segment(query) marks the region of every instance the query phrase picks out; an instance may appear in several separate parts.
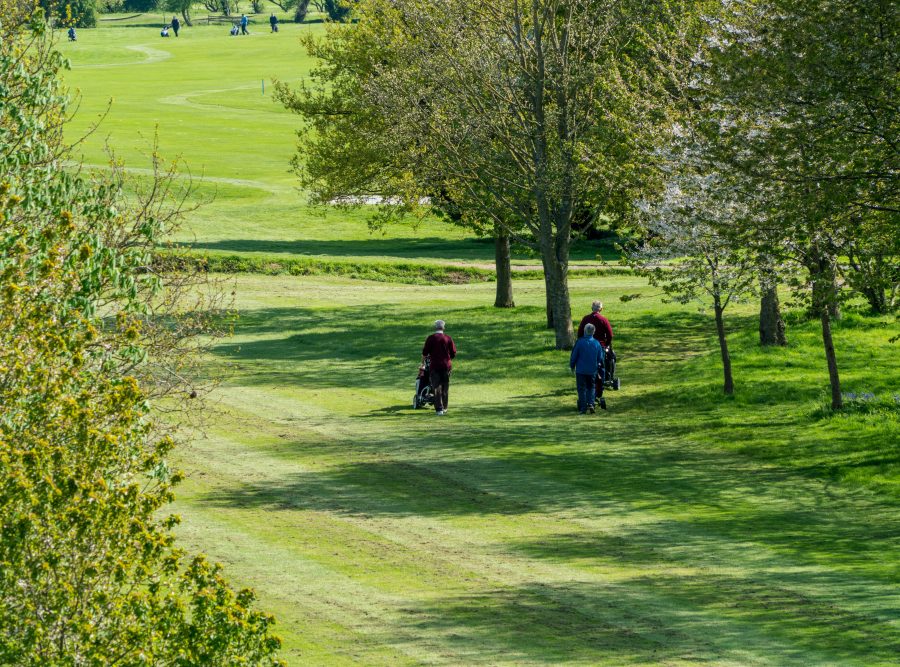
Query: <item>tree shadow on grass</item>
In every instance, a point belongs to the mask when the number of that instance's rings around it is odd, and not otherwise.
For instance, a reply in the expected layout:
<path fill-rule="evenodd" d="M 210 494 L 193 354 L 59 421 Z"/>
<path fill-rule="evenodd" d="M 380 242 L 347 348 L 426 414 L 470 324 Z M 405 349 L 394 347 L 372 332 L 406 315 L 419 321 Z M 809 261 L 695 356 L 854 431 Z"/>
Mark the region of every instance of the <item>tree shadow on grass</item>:
<path fill-rule="evenodd" d="M 458 650 L 453 654 L 466 664 L 613 664 L 617 665 L 660 664 L 680 660 L 702 660 L 715 654 L 703 637 L 683 632 L 689 622 L 679 618 L 678 613 L 661 609 L 649 615 L 640 611 L 651 606 L 653 599 L 641 599 L 624 587 L 577 583 L 569 585 L 532 583 L 520 586 L 488 589 L 464 595 L 438 598 L 430 604 L 404 610 L 405 631 L 419 635 L 439 637 Z"/>
<path fill-rule="evenodd" d="M 239 378 L 242 383 L 257 385 L 285 382 L 285 375 L 296 371 L 297 382 L 327 387 L 347 386 L 363 374 L 369 386 L 400 388 L 410 385 L 410 377 L 418 360 L 424 339 L 431 333 L 432 313 L 417 313 L 408 307 L 380 305 L 372 309 L 343 307 L 330 309 L 288 308 L 257 309 L 243 313 L 235 331 L 240 335 L 263 336 L 273 333 L 295 332 L 282 337 L 220 344 L 212 352 L 244 365 L 248 371 Z M 545 377 L 548 359 L 556 359 L 561 376 L 565 376 L 569 352 L 552 350 L 548 345 L 551 335 L 543 325 L 543 309 L 532 307 L 519 308 L 513 313 L 498 313 L 495 308 L 441 308 L 439 312 L 448 322 L 448 331 L 457 343 L 456 375 L 471 383 L 508 382 Z M 675 387 L 682 366 L 691 363 L 690 356 L 704 350 L 709 342 L 699 316 L 682 313 L 669 315 L 662 321 L 649 317 L 632 320 L 625 335 L 617 339 L 617 353 L 620 357 L 620 375 L 626 381 L 659 381 L 661 364 L 666 364 Z M 671 327 L 681 331 L 677 344 L 661 349 L 660 341 Z M 322 373 L 316 362 L 330 361 L 329 373 Z M 272 361 L 277 368 L 272 376 L 266 366 Z"/>
<path fill-rule="evenodd" d="M 353 445 L 367 460 L 345 463 L 323 471 L 305 472 L 218 490 L 206 500 L 222 506 L 313 510 L 362 515 L 406 516 L 507 515 L 562 513 L 575 516 L 656 512 L 666 515 L 696 514 L 699 518 L 680 526 L 689 533 L 693 525 L 738 541 L 768 534 L 770 546 L 812 555 L 820 546 L 826 554 L 846 547 L 849 561 L 861 552 L 853 545 L 867 537 L 900 535 L 900 524 L 887 513 L 899 509 L 888 503 L 868 503 L 842 495 L 833 500 L 820 484 L 806 481 L 787 470 L 763 467 L 743 457 L 716 450 L 662 443 L 653 424 L 639 423 L 627 432 L 592 447 L 579 446 L 585 423 L 577 417 L 549 430 L 540 416 L 507 421 L 478 420 L 453 426 L 444 421 L 438 436 L 428 426 L 437 418 L 425 413 L 421 429 L 382 430 Z M 317 445 L 317 453 L 336 454 L 347 444 L 340 440 Z M 281 455 L 290 457 L 291 443 L 282 443 Z M 557 442 L 574 442 L 569 451 L 558 449 Z M 856 520 L 856 512 L 865 513 L 871 520 Z M 546 453 L 547 446 L 556 447 L 557 453 Z M 294 446 L 301 449 L 309 447 L 301 441 Z"/>
<path fill-rule="evenodd" d="M 200 241 L 189 244 L 192 249 L 231 252 L 246 252 L 277 253 L 338 259 L 342 257 L 403 257 L 421 264 L 422 259 L 463 260 L 494 263 L 494 240 L 474 237 L 452 240 L 440 237 L 424 237 L 402 238 L 374 236 L 370 238 L 350 240 L 325 240 L 307 239 L 292 241 L 276 241 L 252 239 L 226 239 L 214 241 Z M 584 241 L 575 244 L 572 250 L 572 261 L 595 261 L 599 255 L 604 261 L 618 261 L 619 255 L 609 243 L 604 244 Z M 513 248 L 513 259 L 536 259 L 533 254 L 517 251 Z"/>
<path fill-rule="evenodd" d="M 780 381 L 777 372 L 745 389 L 738 400 L 753 404 L 736 406 L 723 397 L 711 366 L 719 364 L 706 315 L 677 311 L 660 317 L 650 313 L 632 317 L 616 331 L 623 392 L 607 392 L 610 413 L 597 419 L 627 414 L 627 421 L 616 426 L 630 444 L 641 425 L 661 439 L 682 438 L 725 446 L 754 460 L 764 459 L 789 465 L 797 472 L 812 477 L 833 477 L 866 467 L 873 469 L 897 467 L 898 451 L 861 430 L 825 423 L 814 428 L 797 428 L 807 417 L 779 407 L 817 398 L 821 388 L 790 379 Z M 420 314 L 410 307 L 380 306 L 373 308 L 276 308 L 247 311 L 238 324 L 237 333 L 258 338 L 248 342 L 219 344 L 212 352 L 229 360 L 234 384 L 246 386 L 297 386 L 348 391 L 363 379 L 367 387 L 403 395 L 402 403 L 376 407 L 353 418 L 386 422 L 432 417 L 426 413 L 414 414 L 410 404 L 422 342 L 429 332 L 432 314 Z M 507 401 L 465 405 L 465 422 L 456 444 L 463 449 L 479 448 L 479 444 L 504 447 L 524 442 L 522 429 L 564 441 L 581 441 L 583 426 L 567 419 L 574 412 L 574 383 L 567 373 L 568 353 L 548 348 L 549 333 L 542 327 L 543 309 L 530 307 L 508 314 L 489 308 L 441 308 L 460 349 L 451 390 L 451 402 L 468 386 L 495 386 L 508 395 Z M 544 377 L 547 392 L 515 394 L 516 384 Z M 433 426 L 423 420 L 420 427 L 404 424 L 402 430 L 425 434 Z M 755 318 L 733 318 L 743 332 L 753 329 Z M 548 368 L 558 368 L 557 382 L 548 378 Z M 497 424 L 515 427 L 509 438 Z M 821 444 L 821 427 L 830 431 Z"/>
<path fill-rule="evenodd" d="M 318 240 L 276 241 L 249 239 L 233 239 L 214 241 L 202 241 L 191 243 L 190 247 L 195 250 L 210 250 L 230 252 L 250 252 L 273 253 L 321 257 L 338 260 L 342 257 L 403 257 L 420 263 L 424 259 L 464 259 L 491 262 L 494 256 L 493 242 L 489 239 L 464 239 L 453 241 L 437 237 L 401 238 L 373 238 L 328 241 Z"/>
<path fill-rule="evenodd" d="M 587 531 L 555 534 L 533 541 L 527 540 L 507 547 L 532 557 L 559 563 L 577 563 L 584 566 L 611 565 L 656 572 L 701 566 L 726 570 L 740 569 L 800 580 L 810 577 L 830 576 L 848 583 L 857 580 L 867 587 L 867 603 L 881 616 L 900 615 L 900 595 L 895 586 L 900 578 L 900 566 L 896 554 L 900 532 L 900 523 L 890 507 L 863 505 L 851 508 L 836 508 L 826 514 L 799 507 L 780 510 L 759 508 L 721 512 L 719 517 L 670 519 L 633 526 L 619 526 L 607 532 Z M 855 521 L 862 510 L 869 516 L 866 521 Z M 874 590 L 881 592 L 881 601 L 872 596 Z"/>
<path fill-rule="evenodd" d="M 260 309 L 243 316 L 235 331 L 240 335 L 264 336 L 273 332 L 296 331 L 286 336 L 220 344 L 213 348 L 212 353 L 243 365 L 247 371 L 238 378 L 242 384 L 255 385 L 284 382 L 285 374 L 295 373 L 298 384 L 331 387 L 349 386 L 365 375 L 368 386 L 392 387 L 411 386 L 424 341 L 431 332 L 432 315 L 417 315 L 408 309 L 381 306 L 372 309 L 336 308 L 325 313 L 322 309 Z M 487 308 L 458 310 L 443 308 L 440 312 L 450 324 L 447 329 L 457 342 L 460 353 L 454 365 L 464 372 L 467 381 L 476 383 L 527 376 L 539 377 L 546 361 L 542 354 L 554 353 L 545 346 L 546 331 L 538 326 L 521 325 L 515 338 L 509 335 L 510 322 L 499 318 L 487 319 L 490 312 Z M 561 353 L 560 369 L 564 371 L 567 353 Z M 327 362 L 329 370 L 323 373 L 321 362 Z M 531 315 L 530 309 L 522 309 L 520 315 Z M 274 365 L 274 376 L 266 365 Z"/>
<path fill-rule="evenodd" d="M 439 598 L 428 605 L 405 610 L 406 630 L 442 638 L 460 647 L 477 646 L 477 653 L 463 656 L 468 663 L 563 663 L 631 665 L 714 662 L 780 664 L 891 664 L 899 648 L 893 628 L 879 618 L 809 598 L 776 582 L 762 582 L 740 577 L 701 574 L 680 576 L 655 576 L 606 585 L 594 583 L 552 584 L 531 583 L 516 587 L 489 589 L 470 594 Z"/>

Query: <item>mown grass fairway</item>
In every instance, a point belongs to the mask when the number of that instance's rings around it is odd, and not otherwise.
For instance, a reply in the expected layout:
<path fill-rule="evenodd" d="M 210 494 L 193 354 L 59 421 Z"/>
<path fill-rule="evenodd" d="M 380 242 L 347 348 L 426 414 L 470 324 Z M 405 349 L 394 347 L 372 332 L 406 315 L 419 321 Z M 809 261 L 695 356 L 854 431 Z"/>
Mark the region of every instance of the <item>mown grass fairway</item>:
<path fill-rule="evenodd" d="M 417 287 L 348 281 L 245 277 L 237 284 L 242 315 L 236 337 L 218 347 L 211 368 L 226 377 L 206 435 L 183 452 L 189 476 L 176 507 L 185 517 L 182 538 L 227 563 L 234 578 L 255 587 L 278 619 L 291 664 L 797 664 L 892 664 L 898 651 L 897 448 L 900 432 L 897 409 L 886 404 L 878 413 L 817 418 L 825 397 L 814 325 L 792 328 L 794 348 L 766 353 L 755 348 L 750 317 L 734 340 L 738 399 L 722 399 L 710 318 L 651 302 L 615 305 L 615 296 L 642 288 L 634 279 L 606 280 L 601 288 L 613 303 L 625 388 L 609 395 L 611 411 L 588 418 L 577 415 L 565 353 L 550 351 L 551 334 L 541 328 L 541 293 L 535 281 L 516 285 L 524 307 L 509 313 L 487 308 L 492 286 Z M 409 408 L 419 348 L 435 315 L 445 316 L 460 348 L 447 418 Z M 865 342 L 843 348 L 848 386 L 890 396 L 899 368 L 883 328 L 862 337 L 850 317 L 839 336 Z M 577 282 L 576 299 L 584 304 L 599 285 Z"/>
<path fill-rule="evenodd" d="M 158 29 L 166 19 L 156 13 L 121 21 L 113 15 L 104 18 L 99 29 L 80 31 L 77 43 L 61 42 L 60 47 L 73 65 L 65 80 L 80 96 L 80 108 L 68 130 L 71 141 L 81 138 L 101 117 L 100 127 L 76 149 L 88 167 L 102 168 L 108 164 L 107 144 L 139 175 L 149 167 L 154 138 L 158 132 L 160 154 L 170 161 L 182 157 L 198 191 L 192 201 L 206 204 L 191 214 L 178 240 L 190 243 L 199 252 L 215 254 L 252 253 L 274 257 L 331 256 L 358 260 L 483 263 L 493 260 L 493 243 L 474 238 L 472 233 L 428 218 L 413 230 L 411 224 L 397 224 L 373 234 L 366 227 L 367 212 L 309 209 L 290 169 L 298 120 L 272 99 L 273 78 L 296 84 L 313 65 L 299 45 L 300 33 L 323 30 L 322 24 L 282 24 L 279 34 L 271 35 L 264 14 L 246 37 L 229 37 L 227 25 L 199 25 L 184 29 L 179 37 L 160 38 Z M 585 244 L 576 248 L 573 257 L 580 262 L 595 260 L 598 248 Z M 539 264 L 538 260 L 519 255 L 517 263 Z"/>
<path fill-rule="evenodd" d="M 894 317 L 874 318 L 851 312 L 834 327 L 845 391 L 875 394 L 835 416 L 825 410 L 827 377 L 816 323 L 790 318 L 787 349 L 759 350 L 751 305 L 728 311 L 737 397 L 723 399 L 712 315 L 662 303 L 641 279 L 625 276 L 573 280 L 573 308 L 579 315 L 600 295 L 615 328 L 623 390 L 609 393 L 610 412 L 579 417 L 565 353 L 552 350 L 552 332 L 543 329 L 543 282 L 516 281 L 516 311 L 494 310 L 491 283 L 439 286 L 375 283 L 337 277 L 236 277 L 237 333 L 214 349 L 207 372 L 223 381 L 207 411 L 207 429 L 178 454 L 187 474 L 173 511 L 183 514 L 182 543 L 225 563 L 232 582 L 256 588 L 263 607 L 276 614 L 290 665 L 519 664 L 648 665 L 893 665 L 900 654 L 900 367 Z M 82 127 L 111 94 L 118 100 L 103 130 L 130 166 L 142 166 L 139 150 L 158 124 L 162 151 L 180 153 L 218 197 L 188 221 L 201 249 L 366 260 L 485 261 L 492 247 L 433 221 L 417 231 L 400 227 L 372 240 L 359 215 L 308 213 L 286 170 L 296 121 L 260 93 L 259 78 L 294 80 L 309 66 L 294 39 L 296 32 L 318 27 L 284 25 L 275 38 L 259 27 L 251 38 L 229 38 L 222 27 L 186 29 L 179 39 L 161 40 L 152 26 L 82 30 L 77 45 L 63 45 L 75 64 L 69 80 L 83 89 Z M 444 317 L 460 348 L 446 418 L 410 406 L 421 344 L 436 317 Z M 104 162 L 96 136 L 84 148 L 88 163 Z M 639 292 L 645 297 L 622 304 L 617 297 Z"/>

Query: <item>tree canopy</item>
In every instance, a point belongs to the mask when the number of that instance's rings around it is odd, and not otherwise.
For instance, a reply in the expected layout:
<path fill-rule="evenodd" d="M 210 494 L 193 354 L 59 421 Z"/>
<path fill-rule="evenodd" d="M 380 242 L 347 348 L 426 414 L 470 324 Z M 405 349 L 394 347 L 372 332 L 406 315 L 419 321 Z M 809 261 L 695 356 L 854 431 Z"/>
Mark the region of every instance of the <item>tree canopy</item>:
<path fill-rule="evenodd" d="M 692 3 L 647 4 L 628 0 L 591 0 L 472 3 L 461 0 L 366 0 L 356 5 L 354 26 L 332 28 L 324 40 L 309 39 L 305 45 L 321 62 L 310 82 L 295 93 L 282 85 L 279 96 L 305 120 L 295 165 L 304 183 L 319 201 L 376 194 L 413 208 L 426 196 L 448 198 L 471 223 L 497 226 L 537 248 L 543 261 L 548 300 L 548 319 L 555 330 L 557 347 L 571 347 L 574 338 L 567 281 L 569 256 L 575 225 L 588 226 L 602 215 L 625 215 L 638 187 L 652 173 L 640 156 L 648 156 L 659 123 L 665 120 L 671 85 L 697 22 Z"/>

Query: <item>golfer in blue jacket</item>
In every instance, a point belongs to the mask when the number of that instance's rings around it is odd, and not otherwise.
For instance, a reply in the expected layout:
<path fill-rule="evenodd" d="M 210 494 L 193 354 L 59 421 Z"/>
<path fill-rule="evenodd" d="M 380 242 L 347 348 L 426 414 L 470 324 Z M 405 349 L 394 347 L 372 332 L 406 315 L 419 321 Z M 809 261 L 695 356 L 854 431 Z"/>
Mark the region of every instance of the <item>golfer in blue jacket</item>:
<path fill-rule="evenodd" d="M 586 324 L 584 331 L 584 336 L 578 339 L 571 353 L 570 360 L 570 368 L 576 375 L 576 383 L 578 395 L 578 407 L 579 413 L 583 414 L 587 412 L 594 413 L 594 404 L 596 396 L 596 389 L 595 385 L 598 368 L 604 361 L 604 352 L 600 342 L 593 338 L 596 327 L 592 324 Z"/>

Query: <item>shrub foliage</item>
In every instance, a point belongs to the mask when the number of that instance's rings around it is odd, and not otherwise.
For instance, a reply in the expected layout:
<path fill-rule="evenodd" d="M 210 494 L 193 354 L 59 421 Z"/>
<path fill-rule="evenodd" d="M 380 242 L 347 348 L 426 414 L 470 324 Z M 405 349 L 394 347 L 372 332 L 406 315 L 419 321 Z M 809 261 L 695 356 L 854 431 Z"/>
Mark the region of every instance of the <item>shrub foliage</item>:
<path fill-rule="evenodd" d="M 130 372 L 147 353 L 142 314 L 149 312 L 148 295 L 159 294 L 165 283 L 150 270 L 149 244 L 157 241 L 160 228 L 152 199 L 143 202 L 140 214 L 125 204 L 120 182 L 96 183 L 60 168 L 67 155 L 62 139 L 67 100 L 57 75 L 64 65 L 40 20 L 6 15 L 0 34 L 0 406 L 0 664 L 32 665 L 141 664 L 194 665 L 274 664 L 278 640 L 269 633 L 273 618 L 253 608 L 254 593 L 230 589 L 217 567 L 200 556 L 191 558 L 175 547 L 172 530 L 178 518 L 158 513 L 170 501 L 178 476 L 165 463 L 174 441 L 153 422 L 146 385 Z M 117 243 L 136 229 L 146 243 Z"/>

